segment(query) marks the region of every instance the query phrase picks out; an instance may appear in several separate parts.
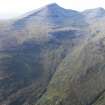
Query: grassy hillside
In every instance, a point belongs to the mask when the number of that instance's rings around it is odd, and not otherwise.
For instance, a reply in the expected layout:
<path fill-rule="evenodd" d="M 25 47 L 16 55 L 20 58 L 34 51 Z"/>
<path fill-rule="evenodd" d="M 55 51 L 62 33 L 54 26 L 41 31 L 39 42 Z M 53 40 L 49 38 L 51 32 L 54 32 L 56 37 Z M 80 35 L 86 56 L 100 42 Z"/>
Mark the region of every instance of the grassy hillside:
<path fill-rule="evenodd" d="M 15 47 L 9 48 L 0 52 L 1 57 L 0 61 L 1 63 L 0 69 L 0 73 L 1 77 L 0 82 L 1 89 L 0 90 L 0 104 L 15 105 L 22 105 L 29 104 L 34 105 L 34 104 L 43 94 L 45 92 L 48 85 L 59 64 L 60 64 L 65 57 L 68 52 L 68 51 L 72 51 L 72 48 L 78 44 L 82 35 L 82 31 L 75 29 L 66 29 L 62 28 L 60 29 L 51 31 L 49 34 L 52 35 L 51 38 L 48 39 L 44 41 L 40 40 L 32 39 L 27 40 Z M 76 36 L 77 34 L 77 30 L 78 32 L 78 36 Z M 59 33 L 59 37 L 58 35 Z M 68 47 L 69 45 L 69 49 Z"/>
<path fill-rule="evenodd" d="M 81 44 L 73 48 L 72 53 L 68 53 L 62 62 L 58 67 L 56 72 L 52 78 L 52 79 L 49 84 L 47 90 L 40 100 L 38 101 L 38 105 L 71 105 L 69 104 L 74 105 L 99 105 L 104 104 L 104 92 L 103 94 L 105 87 L 105 78 L 104 80 L 105 74 L 105 50 L 105 42 L 104 35 L 105 31 L 100 27 L 105 25 L 99 21 L 99 23 L 95 24 L 89 26 L 89 30 L 88 31 L 90 34 L 91 35 L 87 37 L 85 41 L 84 39 Z"/>

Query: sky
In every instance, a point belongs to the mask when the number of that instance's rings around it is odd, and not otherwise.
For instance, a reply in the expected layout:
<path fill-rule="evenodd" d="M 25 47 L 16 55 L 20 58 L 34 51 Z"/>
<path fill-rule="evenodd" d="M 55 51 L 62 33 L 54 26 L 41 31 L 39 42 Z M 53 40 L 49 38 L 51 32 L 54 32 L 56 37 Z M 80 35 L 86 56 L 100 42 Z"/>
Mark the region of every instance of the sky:
<path fill-rule="evenodd" d="M 45 5 L 52 3 L 56 3 L 61 6 L 67 9 L 71 9 L 75 10 L 82 11 L 86 9 L 97 8 L 97 7 L 101 7 L 105 8 L 105 0 L 0 0 L 0 18 L 3 19 L 8 19 L 15 18 L 30 11 L 37 9 L 44 6 Z"/>

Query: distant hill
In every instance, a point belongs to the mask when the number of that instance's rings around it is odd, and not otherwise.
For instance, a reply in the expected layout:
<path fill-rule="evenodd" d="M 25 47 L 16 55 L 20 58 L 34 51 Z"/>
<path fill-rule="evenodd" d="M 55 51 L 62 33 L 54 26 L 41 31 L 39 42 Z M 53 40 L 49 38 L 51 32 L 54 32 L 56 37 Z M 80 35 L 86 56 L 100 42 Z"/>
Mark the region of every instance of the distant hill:
<path fill-rule="evenodd" d="M 83 14 L 86 18 L 86 19 L 89 23 L 90 20 L 90 24 L 93 20 L 93 22 L 98 20 L 102 20 L 100 19 L 105 18 L 105 9 L 100 7 L 99 8 L 91 9 L 90 9 L 83 11 L 82 15 Z"/>

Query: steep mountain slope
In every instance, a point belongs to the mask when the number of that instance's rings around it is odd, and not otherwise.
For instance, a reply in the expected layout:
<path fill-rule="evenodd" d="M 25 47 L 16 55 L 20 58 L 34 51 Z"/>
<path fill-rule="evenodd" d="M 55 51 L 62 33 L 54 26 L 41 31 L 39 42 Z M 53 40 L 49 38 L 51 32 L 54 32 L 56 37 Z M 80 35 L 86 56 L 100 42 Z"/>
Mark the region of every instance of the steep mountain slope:
<path fill-rule="evenodd" d="M 82 13 L 72 10 L 67 10 L 61 7 L 56 4 L 50 4 L 40 9 L 33 11 L 18 19 L 10 22 L 7 24 L 1 22 L 0 35 L 0 105 L 95 105 L 104 104 L 105 78 L 105 53 L 104 55 L 105 50 L 105 46 L 104 33 L 105 33 L 104 26 L 105 26 L 104 22 L 105 10 L 100 8 L 92 10 L 88 10 Z M 100 103 L 100 99 L 102 100 Z"/>
<path fill-rule="evenodd" d="M 1 70 L 0 68 L 2 78 L 1 76 L 0 86 L 2 86 L 1 91 L 1 99 L 0 104 L 14 105 L 14 103 L 18 105 L 25 103 L 32 104 L 36 101 L 45 90 L 51 78 L 57 67 L 62 60 L 66 55 L 68 51 L 70 49 L 78 43 L 81 33 L 79 29 L 77 34 L 77 30 L 68 30 L 66 31 L 62 29 L 51 33 L 53 36 L 48 42 L 40 43 L 39 42 L 37 43 L 31 40 L 27 42 L 24 43 L 18 47 L 14 49 L 1 52 L 1 54 L 3 53 L 1 60 Z M 80 35 L 76 35 L 80 32 Z M 56 36 L 58 35 L 58 32 L 60 36 Z M 68 35 L 64 37 L 64 35 Z M 69 45 L 69 49 L 68 48 Z"/>
<path fill-rule="evenodd" d="M 102 105 L 100 104 L 104 105 L 105 103 L 104 104 L 105 81 L 105 68 L 104 64 L 105 60 L 105 40 L 104 35 L 105 31 L 104 28 L 105 24 L 101 21 L 97 21 L 97 23 L 90 24 L 89 28 L 89 37 L 85 40 L 80 45 L 75 47 L 71 54 L 70 53 L 67 55 L 59 66 L 50 83 L 47 90 L 43 96 L 38 102 L 38 103 L 34 105 L 48 105 L 52 104 L 53 105 Z"/>
<path fill-rule="evenodd" d="M 105 86 L 105 78 L 104 80 L 105 74 L 104 65 L 105 60 L 104 55 L 104 51 L 103 49 L 104 45 L 100 43 L 104 43 L 100 39 L 99 41 L 99 45 L 97 44 L 98 42 L 94 41 L 87 43 L 83 45 L 78 46 L 72 53 L 72 54 L 66 56 L 66 57 L 59 66 L 57 71 L 54 75 L 48 87 L 48 89 L 41 99 L 38 105 L 49 105 L 53 103 L 53 105 L 75 105 L 91 105 L 95 100 L 100 93 L 104 92 Z"/>

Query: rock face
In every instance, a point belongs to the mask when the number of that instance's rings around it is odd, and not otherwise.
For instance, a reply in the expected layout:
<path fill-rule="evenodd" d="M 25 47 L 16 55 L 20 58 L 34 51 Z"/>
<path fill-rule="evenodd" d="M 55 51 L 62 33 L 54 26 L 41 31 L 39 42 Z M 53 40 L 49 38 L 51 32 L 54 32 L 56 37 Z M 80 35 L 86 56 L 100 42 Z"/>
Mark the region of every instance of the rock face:
<path fill-rule="evenodd" d="M 1 22 L 0 27 L 0 105 L 100 105 L 104 105 L 105 93 L 105 49 L 105 40 L 104 35 L 105 31 L 104 26 L 105 28 L 104 20 L 105 14 L 105 10 L 102 8 L 98 8 L 90 10 L 87 10 L 81 13 L 77 11 L 64 9 L 56 4 L 51 4 L 35 11 L 30 12 L 24 16 L 14 21 L 6 22 Z"/>

